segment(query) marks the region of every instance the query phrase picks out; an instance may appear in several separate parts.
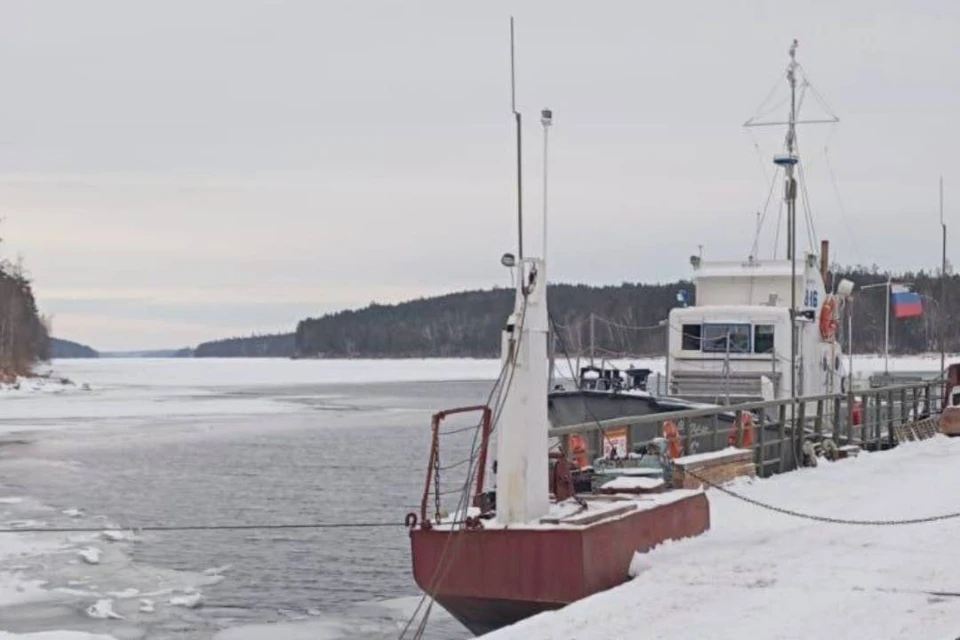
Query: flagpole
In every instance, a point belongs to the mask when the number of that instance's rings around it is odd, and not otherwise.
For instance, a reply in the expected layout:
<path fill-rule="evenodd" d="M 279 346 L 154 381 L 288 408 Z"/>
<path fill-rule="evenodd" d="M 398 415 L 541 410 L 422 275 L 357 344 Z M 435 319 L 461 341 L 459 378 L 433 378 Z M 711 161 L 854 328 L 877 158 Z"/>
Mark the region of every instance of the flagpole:
<path fill-rule="evenodd" d="M 890 306 L 892 291 L 892 276 L 888 274 L 888 280 L 886 284 L 887 293 L 886 300 L 885 333 L 884 353 L 885 365 L 885 374 L 889 375 L 889 346 L 890 324 Z"/>
<path fill-rule="evenodd" d="M 947 248 L 946 225 L 944 220 L 943 205 L 943 178 L 941 175 L 939 185 L 940 207 L 940 219 L 942 231 L 942 256 L 941 279 L 940 306 L 939 314 L 940 322 L 940 338 L 941 358 L 940 375 L 945 377 L 946 328 L 946 293 L 947 261 L 946 254 Z"/>

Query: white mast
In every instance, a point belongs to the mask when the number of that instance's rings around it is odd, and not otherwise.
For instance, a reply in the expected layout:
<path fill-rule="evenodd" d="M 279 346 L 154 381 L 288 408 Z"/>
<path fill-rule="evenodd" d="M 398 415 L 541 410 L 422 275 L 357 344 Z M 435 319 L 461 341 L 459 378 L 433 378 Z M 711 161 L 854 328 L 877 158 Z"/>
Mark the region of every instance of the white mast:
<path fill-rule="evenodd" d="M 789 117 L 786 122 L 762 122 L 752 118 L 745 123 L 745 127 L 788 125 L 785 140 L 785 153 L 774 156 L 774 163 L 785 171 L 784 200 L 787 206 L 787 257 L 791 262 L 791 291 L 790 314 L 791 322 L 790 393 L 795 399 L 799 394 L 797 387 L 797 320 L 798 316 L 796 282 L 797 271 L 796 210 L 797 182 L 795 174 L 799 160 L 799 153 L 796 141 L 796 124 L 835 123 L 840 119 L 833 115 L 814 90 L 813 95 L 830 116 L 826 119 L 798 120 L 797 80 L 800 74 L 803 90 L 809 88 L 810 84 L 796 58 L 798 40 L 794 39 L 789 49 L 790 60 L 786 70 L 786 77 L 790 90 L 790 106 Z"/>
<path fill-rule="evenodd" d="M 499 413 L 497 424 L 497 520 L 503 524 L 516 524 L 534 521 L 546 515 L 549 509 L 548 465 L 547 338 L 548 325 L 545 263 L 539 258 L 526 258 L 516 264 L 517 285 L 514 311 L 508 319 L 502 334 L 501 358 L 504 369 L 504 398 L 495 413 Z"/>
<path fill-rule="evenodd" d="M 501 350 L 503 394 L 499 406 L 495 408 L 497 449 L 497 520 L 507 525 L 537 521 L 549 512 L 548 455 L 548 326 L 546 266 L 544 259 L 520 257 L 519 262 L 507 253 L 501 262 L 515 271 L 516 290 L 514 311 L 508 318 L 502 334 Z M 517 123 L 518 185 L 518 202 L 522 202 L 520 178 L 520 116 L 514 101 L 511 107 Z M 511 93 L 515 97 L 514 74 L 513 20 L 511 17 Z M 545 133 L 550 120 L 546 109 L 543 114 Z M 518 225 L 522 234 L 522 220 L 518 206 Z"/>

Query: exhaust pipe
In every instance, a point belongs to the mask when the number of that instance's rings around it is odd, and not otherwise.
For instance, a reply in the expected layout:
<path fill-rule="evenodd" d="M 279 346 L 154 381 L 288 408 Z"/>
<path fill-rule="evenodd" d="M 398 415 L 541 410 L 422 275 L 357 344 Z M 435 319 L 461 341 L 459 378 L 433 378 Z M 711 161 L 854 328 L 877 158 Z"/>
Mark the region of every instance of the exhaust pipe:
<path fill-rule="evenodd" d="M 824 281 L 825 287 L 828 292 L 832 289 L 828 281 L 829 273 L 829 243 L 826 239 L 821 241 L 820 262 L 820 269 L 822 277 Z"/>

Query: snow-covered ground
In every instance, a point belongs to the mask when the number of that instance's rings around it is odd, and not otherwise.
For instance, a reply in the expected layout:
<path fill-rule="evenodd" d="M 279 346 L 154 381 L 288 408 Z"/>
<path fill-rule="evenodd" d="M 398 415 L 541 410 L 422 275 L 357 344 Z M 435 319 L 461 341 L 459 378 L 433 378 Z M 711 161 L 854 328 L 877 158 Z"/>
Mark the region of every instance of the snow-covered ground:
<path fill-rule="evenodd" d="M 712 529 L 698 538 L 667 543 L 649 553 L 635 556 L 636 578 L 624 585 L 573 604 L 561 610 L 537 616 L 485 637 L 500 640 L 668 638 L 672 640 L 709 638 L 713 640 L 831 638 L 838 639 L 953 638 L 960 637 L 960 519 L 899 526 L 859 526 L 821 523 L 771 512 L 710 489 Z M 960 440 L 939 436 L 929 441 L 906 444 L 892 451 L 869 454 L 764 480 L 741 481 L 731 488 L 751 498 L 804 513 L 850 519 L 889 520 L 912 519 L 960 511 Z"/>

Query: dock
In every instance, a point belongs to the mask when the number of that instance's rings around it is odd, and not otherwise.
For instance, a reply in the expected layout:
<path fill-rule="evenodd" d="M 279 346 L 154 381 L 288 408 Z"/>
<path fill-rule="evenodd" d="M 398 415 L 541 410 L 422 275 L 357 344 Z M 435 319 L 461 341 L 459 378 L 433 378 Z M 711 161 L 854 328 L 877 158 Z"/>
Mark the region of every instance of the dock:
<path fill-rule="evenodd" d="M 727 486 L 739 497 L 709 489 L 712 529 L 702 537 L 680 541 L 634 556 L 633 581 L 555 611 L 522 622 L 487 636 L 492 640 L 567 638 L 598 640 L 627 637 L 730 640 L 746 638 L 804 639 L 809 638 L 861 639 L 953 638 L 960 632 L 960 582 L 951 562 L 960 528 L 956 489 L 960 488 L 960 439 L 937 435 L 903 443 L 891 450 L 872 452 L 763 480 L 739 481 Z M 792 516 L 757 504 L 793 511 Z"/>

